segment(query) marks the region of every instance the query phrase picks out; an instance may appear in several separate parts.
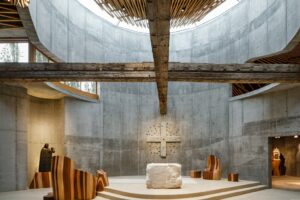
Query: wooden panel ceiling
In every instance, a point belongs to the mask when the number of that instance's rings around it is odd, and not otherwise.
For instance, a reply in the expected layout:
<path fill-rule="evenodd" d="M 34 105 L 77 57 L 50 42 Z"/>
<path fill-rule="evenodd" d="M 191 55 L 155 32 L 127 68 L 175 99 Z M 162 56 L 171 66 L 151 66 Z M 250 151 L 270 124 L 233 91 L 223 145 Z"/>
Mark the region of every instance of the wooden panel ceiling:
<path fill-rule="evenodd" d="M 172 0 L 170 12 L 171 12 L 171 27 L 179 27 L 187 25 L 192 24 L 201 20 L 205 15 L 225 1 L 226 0 Z M 119 20 L 135 26 L 144 27 L 144 28 L 148 27 L 148 23 L 146 13 L 146 0 L 95 0 L 96 3 L 111 16 L 119 19 Z"/>
<path fill-rule="evenodd" d="M 300 64 L 300 29 L 299 29 L 295 36 L 283 50 L 272 54 L 259 57 L 251 59 L 246 62 L 250 63 L 271 64 Z M 255 90 L 265 86 L 268 84 L 233 84 L 232 87 L 232 95 L 235 96 L 241 95 Z"/>
<path fill-rule="evenodd" d="M 0 2 L 0 30 L 7 29 L 9 29 L 22 28 L 23 26 L 18 13 L 16 6 L 8 2 L 2 2 L 4 1 Z"/>

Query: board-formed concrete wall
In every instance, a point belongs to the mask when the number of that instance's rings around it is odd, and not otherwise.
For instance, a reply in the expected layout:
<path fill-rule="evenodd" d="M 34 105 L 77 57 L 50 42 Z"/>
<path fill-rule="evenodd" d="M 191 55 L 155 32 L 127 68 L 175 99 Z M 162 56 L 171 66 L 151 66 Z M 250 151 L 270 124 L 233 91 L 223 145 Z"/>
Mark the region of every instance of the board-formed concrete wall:
<path fill-rule="evenodd" d="M 32 0 L 30 3 L 30 13 L 40 40 L 44 46 L 62 60 L 70 62 L 136 62 L 153 61 L 149 34 L 144 33 L 139 33 L 121 28 L 110 23 L 102 19 L 83 6 L 76 0 Z"/>
<path fill-rule="evenodd" d="M 28 103 L 26 89 L 0 84 L 0 192 L 6 191 L 17 190 L 25 189 L 27 185 L 27 111 Z"/>
<path fill-rule="evenodd" d="M 230 170 L 238 171 L 243 179 L 249 179 L 260 180 L 262 183 L 269 184 L 270 168 L 270 151 L 268 145 L 268 138 L 278 136 L 293 136 L 300 133 L 300 101 L 300 86 L 293 88 L 256 96 L 255 97 L 232 101 L 229 105 L 229 140 Z"/>
<path fill-rule="evenodd" d="M 244 0 L 222 15 L 193 29 L 172 33 L 170 39 L 170 62 L 198 62 L 221 63 L 243 63 L 251 58 L 264 55 L 282 50 L 293 37 L 299 29 L 300 25 L 300 2 L 296 0 Z M 145 62 L 153 61 L 149 34 L 127 30 L 111 24 L 101 18 L 82 6 L 77 0 L 67 0 L 63 1 L 59 0 L 32 0 L 30 6 L 30 12 L 37 32 L 40 40 L 45 47 L 61 59 L 70 62 Z"/>
<path fill-rule="evenodd" d="M 300 27 L 300 1 L 296 0 L 243 0 L 225 13 L 208 22 L 199 26 L 192 30 L 178 32 L 171 35 L 170 50 L 170 60 L 177 62 L 191 62 L 224 63 L 243 63 L 251 58 L 261 56 L 282 50 L 294 36 Z"/>
<path fill-rule="evenodd" d="M 159 113 L 157 96 L 155 83 L 101 83 L 101 102 L 96 104 L 89 104 L 72 99 L 65 99 L 66 150 L 66 155 L 74 159 L 81 168 L 94 172 L 100 168 L 107 170 L 109 175 L 145 175 L 146 164 L 153 162 L 180 162 L 183 167 L 183 174 L 187 175 L 188 170 L 195 169 L 205 169 L 208 154 L 216 154 L 222 161 L 223 171 L 226 175 L 228 163 L 228 99 L 230 95 L 230 88 L 228 84 L 174 83 L 170 83 L 168 106 L 168 115 L 163 120 Z M 176 133 L 181 138 L 181 142 L 176 144 L 167 144 L 167 159 L 162 159 L 159 153 L 147 144 L 147 133 L 157 133 L 155 129 L 165 119 L 170 125 L 170 134 Z M 161 144 L 157 144 L 158 150 Z"/>

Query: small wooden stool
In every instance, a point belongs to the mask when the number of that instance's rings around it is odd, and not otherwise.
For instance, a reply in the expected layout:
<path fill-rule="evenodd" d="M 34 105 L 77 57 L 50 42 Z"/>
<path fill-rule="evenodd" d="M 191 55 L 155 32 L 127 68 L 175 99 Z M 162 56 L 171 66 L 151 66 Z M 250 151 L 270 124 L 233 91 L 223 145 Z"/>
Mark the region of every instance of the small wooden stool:
<path fill-rule="evenodd" d="M 190 177 L 193 178 L 201 178 L 201 171 L 199 170 L 191 170 L 190 173 Z"/>
<path fill-rule="evenodd" d="M 44 195 L 43 200 L 54 200 L 54 197 L 52 192 L 50 193 L 48 193 L 45 197 Z"/>
<path fill-rule="evenodd" d="M 229 173 L 228 176 L 228 181 L 236 182 L 240 181 L 238 179 L 239 174 L 237 173 Z"/>

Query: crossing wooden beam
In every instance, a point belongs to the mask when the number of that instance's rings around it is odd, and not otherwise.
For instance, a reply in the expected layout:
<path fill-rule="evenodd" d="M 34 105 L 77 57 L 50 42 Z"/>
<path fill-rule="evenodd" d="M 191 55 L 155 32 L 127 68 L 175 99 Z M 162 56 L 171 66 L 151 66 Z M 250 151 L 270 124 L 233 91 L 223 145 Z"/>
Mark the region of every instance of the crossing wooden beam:
<path fill-rule="evenodd" d="M 149 22 L 149 26 L 151 42 L 154 61 L 156 78 L 159 99 L 160 105 L 160 114 L 167 114 L 167 105 L 168 83 L 168 74 L 169 52 L 170 25 L 171 16 L 170 12 L 171 8 L 171 0 L 146 0 L 146 15 Z"/>
<path fill-rule="evenodd" d="M 50 82 L 59 81 L 88 81 L 111 82 L 156 82 L 156 76 L 154 63 L 107 63 L 103 64 L 83 63 L 0 63 L 0 82 L 7 82 L 46 81 Z M 235 64 L 215 64 L 197 63 L 193 64 L 189 63 L 170 63 L 168 81 L 195 82 L 237 83 L 300 83 L 300 64 L 267 64 L 257 63 Z"/>

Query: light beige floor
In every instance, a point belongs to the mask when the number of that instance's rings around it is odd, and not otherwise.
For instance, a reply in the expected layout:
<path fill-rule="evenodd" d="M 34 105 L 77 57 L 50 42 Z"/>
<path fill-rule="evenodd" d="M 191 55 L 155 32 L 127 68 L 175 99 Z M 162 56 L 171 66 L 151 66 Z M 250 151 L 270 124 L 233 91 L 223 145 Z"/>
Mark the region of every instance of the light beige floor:
<path fill-rule="evenodd" d="M 146 176 L 124 176 L 120 177 L 109 177 L 110 184 L 108 188 L 114 189 L 119 191 L 123 191 L 129 193 L 137 194 L 154 195 L 169 195 L 171 190 L 172 195 L 185 194 L 205 192 L 210 191 L 219 190 L 237 187 L 258 183 L 253 181 L 245 181 L 241 180 L 238 182 L 230 182 L 226 180 L 228 179 L 223 179 L 218 181 L 212 180 L 197 179 L 188 177 L 182 177 L 182 188 L 173 190 L 167 189 L 161 189 L 157 190 L 153 189 L 146 189 Z"/>
<path fill-rule="evenodd" d="M 228 200 L 300 200 L 300 192 L 294 191 L 285 190 L 275 189 L 266 189 L 268 190 L 263 190 L 261 191 L 243 195 L 225 199 Z"/>
<path fill-rule="evenodd" d="M 283 190 L 273 189 L 267 189 L 269 190 L 265 190 L 249 194 L 239 196 L 231 198 L 226 199 L 228 200 L 300 200 L 300 192 Z M 8 192 L 0 193 L 0 200 L 42 200 L 42 197 L 50 191 L 50 189 L 40 189 L 36 190 L 31 190 L 12 192 Z M 97 196 L 95 200 L 105 200 L 102 198 L 98 197 Z"/>
<path fill-rule="evenodd" d="M 273 176 L 272 179 L 272 187 L 278 189 L 283 189 L 296 190 L 300 192 L 300 177 L 284 176 Z"/>

